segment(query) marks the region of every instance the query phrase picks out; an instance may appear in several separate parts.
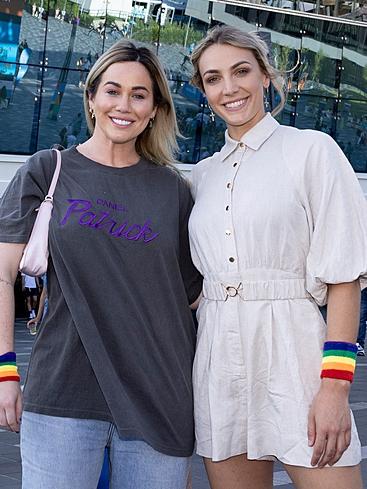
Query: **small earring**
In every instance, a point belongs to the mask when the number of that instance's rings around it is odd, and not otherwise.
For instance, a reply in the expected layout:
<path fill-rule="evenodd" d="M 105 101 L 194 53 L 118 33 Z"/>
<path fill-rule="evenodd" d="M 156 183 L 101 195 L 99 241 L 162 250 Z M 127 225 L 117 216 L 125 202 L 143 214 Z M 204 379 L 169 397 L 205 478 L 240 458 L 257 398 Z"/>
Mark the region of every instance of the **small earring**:
<path fill-rule="evenodd" d="M 91 108 L 90 107 L 89 111 L 91 115 L 91 118 L 94 119 L 95 117 L 95 113 L 93 109 Z"/>
<path fill-rule="evenodd" d="M 149 128 L 151 129 L 153 126 L 154 118 L 155 117 L 149 119 Z"/>
<path fill-rule="evenodd" d="M 271 106 L 270 108 L 269 95 L 269 88 L 267 87 L 264 91 L 264 102 L 265 110 L 266 112 L 270 111 Z"/>
<path fill-rule="evenodd" d="M 215 120 L 215 113 L 214 113 L 212 108 L 208 103 L 208 107 L 210 111 L 209 116 L 212 122 L 216 121 Z"/>

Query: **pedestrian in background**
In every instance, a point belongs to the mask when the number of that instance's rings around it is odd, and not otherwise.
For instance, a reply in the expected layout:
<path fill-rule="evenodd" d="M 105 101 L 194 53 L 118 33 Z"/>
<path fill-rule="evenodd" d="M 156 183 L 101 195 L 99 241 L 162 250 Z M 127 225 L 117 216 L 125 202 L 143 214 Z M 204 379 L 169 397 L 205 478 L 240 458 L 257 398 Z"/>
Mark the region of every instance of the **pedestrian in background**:
<path fill-rule="evenodd" d="M 35 335 L 39 326 L 43 320 L 46 314 L 48 309 L 47 286 L 47 274 L 42 275 L 42 290 L 39 298 L 39 302 L 37 310 L 37 314 L 31 319 L 27 322 L 27 326 L 29 329 L 31 335 Z"/>
<path fill-rule="evenodd" d="M 212 489 L 267 489 L 272 487 L 273 460 L 277 459 L 282 462 L 297 489 L 324 488 L 343 489 L 350 487 L 362 489 L 360 468 L 361 446 L 348 402 L 349 391 L 355 366 L 361 278 L 366 286 L 367 256 L 366 202 L 353 169 L 334 140 L 324 133 L 281 126 L 266 109 L 269 104 L 268 92 L 271 82 L 281 101 L 272 113 L 277 114 L 284 105 L 283 81 L 279 73 L 269 64 L 267 46 L 259 37 L 228 26 L 215 27 L 198 46 L 192 56 L 194 67 L 193 83 L 204 92 L 213 111 L 226 122 L 225 144 L 219 152 L 197 164 L 192 172 L 195 201 L 189 224 L 193 261 L 204 277 L 203 296 L 198 309 L 198 341 L 193 373 L 197 451 L 203 456 Z M 328 302 L 327 327 L 317 307 Z"/>
<path fill-rule="evenodd" d="M 24 391 L 24 407 L 21 424 L 21 447 L 24 489 L 90 489 L 97 486 L 104 457 L 105 447 L 109 447 L 111 488 L 138 489 L 186 489 L 194 441 L 191 373 L 196 334 L 189 307 L 197 298 L 203 284 L 190 258 L 187 224 L 192 205 L 190 190 L 186 182 L 173 167 L 177 128 L 174 107 L 164 72 L 156 56 L 147 48 L 120 40 L 99 58 L 88 75 L 84 97 L 86 117 L 92 136 L 83 144 L 62 151 L 62 167 L 54 195 L 54 204 L 49 233 L 48 299 L 49 311 L 35 341 Z M 44 150 L 35 154 L 21 167 L 5 192 L 0 205 L 0 363 L 10 362 L 9 370 L 14 371 L 13 312 L 13 286 L 23 249 L 32 229 L 37 209 L 47 192 L 55 167 L 52 151 Z M 19 430 L 22 396 L 15 372 L 12 378 L 0 378 L 0 424 L 14 431 Z"/>
<path fill-rule="evenodd" d="M 39 287 L 39 283 L 38 278 L 32 277 L 22 273 L 22 290 L 25 296 L 27 310 L 29 319 L 36 318 L 36 311 L 38 303 Z"/>

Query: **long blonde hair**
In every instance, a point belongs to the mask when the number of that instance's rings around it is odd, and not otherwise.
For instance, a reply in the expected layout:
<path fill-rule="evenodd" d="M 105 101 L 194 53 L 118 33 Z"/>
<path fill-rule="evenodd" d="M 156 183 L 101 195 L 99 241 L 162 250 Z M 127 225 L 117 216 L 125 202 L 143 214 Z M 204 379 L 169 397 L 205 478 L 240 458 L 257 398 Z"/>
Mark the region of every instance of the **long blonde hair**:
<path fill-rule="evenodd" d="M 148 71 L 152 82 L 153 90 L 153 102 L 157 110 L 153 124 L 149 126 L 137 137 L 136 150 L 141 156 L 160 165 L 170 165 L 175 161 L 175 157 L 178 147 L 176 138 L 179 134 L 173 100 L 164 71 L 156 55 L 145 47 L 138 47 L 130 41 L 119 40 L 98 59 L 89 72 L 85 85 L 84 96 L 84 107 L 87 124 L 91 134 L 93 134 L 95 122 L 90 113 L 89 101 L 96 93 L 103 74 L 112 64 L 121 62 L 134 61 L 141 63 Z"/>
<path fill-rule="evenodd" d="M 268 48 L 265 42 L 255 33 L 248 33 L 234 27 L 225 25 L 220 26 L 218 25 L 208 31 L 206 36 L 193 51 L 191 58 L 194 68 L 194 73 L 191 80 L 192 84 L 204 92 L 203 81 L 199 69 L 199 60 L 206 49 L 215 44 L 225 44 L 240 48 L 251 50 L 255 57 L 261 70 L 270 80 L 276 91 L 280 97 L 280 102 L 272 111 L 272 115 L 276 115 L 283 109 L 285 102 L 285 81 L 281 73 L 270 64 L 268 58 Z"/>

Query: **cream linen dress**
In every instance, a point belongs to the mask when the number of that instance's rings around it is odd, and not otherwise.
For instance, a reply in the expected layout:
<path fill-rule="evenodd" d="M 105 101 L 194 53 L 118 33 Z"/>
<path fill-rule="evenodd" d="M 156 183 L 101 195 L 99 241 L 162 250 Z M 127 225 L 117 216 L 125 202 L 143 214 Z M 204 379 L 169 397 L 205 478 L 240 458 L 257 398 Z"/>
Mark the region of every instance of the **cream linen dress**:
<path fill-rule="evenodd" d="M 191 249 L 194 262 L 204 277 L 203 297 L 198 310 L 198 340 L 193 372 L 197 453 L 217 461 L 246 452 L 249 459 L 278 459 L 287 464 L 310 467 L 312 451 L 307 442 L 307 418 L 311 403 L 320 386 L 320 369 L 326 326 L 317 306 L 327 302 L 327 284 L 349 282 L 365 275 L 367 270 L 367 216 L 365 200 L 353 170 L 334 140 L 324 133 L 281 126 L 268 114 L 237 142 L 226 135 L 226 141 L 221 151 L 198 163 L 193 170 L 193 191 L 195 202 L 189 224 Z M 353 419 L 351 444 L 336 466 L 356 465 L 361 460 L 361 447 Z"/>

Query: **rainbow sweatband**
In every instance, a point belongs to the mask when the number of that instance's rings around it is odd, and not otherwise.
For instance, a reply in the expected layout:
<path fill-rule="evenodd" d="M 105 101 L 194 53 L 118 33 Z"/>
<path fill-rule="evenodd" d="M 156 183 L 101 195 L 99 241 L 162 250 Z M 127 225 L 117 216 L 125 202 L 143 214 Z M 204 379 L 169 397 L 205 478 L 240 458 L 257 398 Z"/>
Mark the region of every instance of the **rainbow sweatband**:
<path fill-rule="evenodd" d="M 355 343 L 328 341 L 324 343 L 324 347 L 322 363 L 321 378 L 332 378 L 351 381 L 352 383 L 356 364 L 357 347 Z"/>
<path fill-rule="evenodd" d="M 16 364 L 16 354 L 13 352 L 9 352 L 2 355 L 0 355 L 0 382 L 7 381 L 15 381 L 20 382 L 20 376 L 19 376 Z"/>

